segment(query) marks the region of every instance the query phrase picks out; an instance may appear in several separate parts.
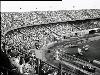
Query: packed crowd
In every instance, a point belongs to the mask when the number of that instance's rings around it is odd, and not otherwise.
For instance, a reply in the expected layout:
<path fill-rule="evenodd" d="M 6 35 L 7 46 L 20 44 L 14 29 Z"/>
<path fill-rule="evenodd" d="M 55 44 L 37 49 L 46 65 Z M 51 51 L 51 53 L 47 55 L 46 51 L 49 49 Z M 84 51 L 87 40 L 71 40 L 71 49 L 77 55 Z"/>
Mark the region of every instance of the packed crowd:
<path fill-rule="evenodd" d="M 9 48 L 5 48 L 8 49 L 15 49 L 15 51 L 23 52 L 23 51 L 25 52 L 26 50 L 33 49 L 39 49 L 43 47 L 43 46 L 55 41 L 60 40 L 57 38 L 62 37 L 64 36 L 62 35 L 66 35 L 66 34 L 71 32 L 73 31 L 77 31 L 78 29 L 74 27 L 73 27 L 69 24 L 66 25 L 66 23 L 58 23 L 56 24 L 42 25 L 27 27 L 28 28 L 23 28 L 17 29 L 13 31 L 8 33 L 7 35 L 6 33 L 6 42 Z M 4 37 L 2 37 L 2 40 L 4 40 Z"/>
<path fill-rule="evenodd" d="M 56 35 L 53 34 L 56 34 L 58 38 L 59 35 L 60 37 L 64 35 L 66 35 L 70 37 L 71 36 L 72 36 L 70 33 L 75 31 L 94 28 L 100 27 L 100 21 L 99 19 L 97 20 L 82 21 L 79 23 L 78 21 L 74 22 L 70 22 L 58 23 L 46 25 L 41 27 L 41 26 L 34 27 L 32 30 L 31 26 L 28 31 L 27 28 L 22 29 L 20 30 L 21 34 L 18 34 L 17 38 L 18 36 L 22 36 L 26 38 L 27 36 L 31 37 L 30 36 L 34 37 L 34 39 L 42 41 L 41 43 L 43 43 L 45 39 L 43 40 L 40 39 L 44 38 L 44 34 L 43 34 L 44 32 L 49 34 L 45 35 L 46 37 L 46 39 L 47 37 L 49 41 L 53 41 L 49 38 L 53 38 L 51 37 Z M 30 26 L 34 25 L 35 20 L 41 18 L 40 16 L 42 16 L 42 18 L 46 17 L 44 14 L 44 12 L 36 12 L 32 13 L 2 13 L 1 16 L 1 34 L 3 35 L 7 30 L 20 27 L 26 26 Z M 52 15 L 56 12 L 52 12 L 53 14 L 48 17 L 53 16 L 55 15 Z M 46 14 L 49 13 L 50 15 L 50 12 L 45 12 Z M 51 35 L 52 30 L 53 32 Z M 60 11 L 59 15 L 61 13 Z M 30 34 L 31 31 L 32 34 Z M 27 22 L 32 22 L 30 23 Z M 27 31 L 28 33 L 26 33 Z M 15 34 L 17 34 L 16 32 Z"/>
<path fill-rule="evenodd" d="M 63 22 L 76 20 L 80 20 L 94 18 L 92 19 L 97 18 L 99 18 L 100 16 L 99 14 L 100 10 L 75 10 L 77 11 L 73 10 L 67 11 L 63 10 L 61 11 L 41 11 L 27 12 L 17 13 L 19 12 L 11 12 L 13 13 L 9 12 L 2 12 L 1 15 L 1 26 L 2 32 L 4 32 L 10 29 L 10 28 L 14 28 L 19 27 L 32 25 L 41 24 L 46 24 L 50 23 Z"/>
<path fill-rule="evenodd" d="M 47 26 L 48 25 L 43 26 L 39 26 L 31 27 L 23 28 L 15 30 L 13 33 L 11 31 L 10 33 L 6 35 L 6 41 L 10 46 L 10 44 L 14 46 L 24 46 L 28 48 L 26 49 L 33 48 L 34 48 L 34 45 L 37 41 L 40 45 L 41 46 L 42 46 L 50 43 L 55 41 L 57 38 L 57 37 L 61 37 L 62 35 L 60 34 L 65 34 L 67 33 L 62 33 L 62 31 L 69 31 L 67 30 L 71 31 L 72 28 L 70 26 L 66 26 L 64 23 L 62 29 L 60 24 L 58 24 L 55 26 L 51 25 Z M 73 30 L 75 30 L 74 27 Z"/>
<path fill-rule="evenodd" d="M 15 57 L 15 58 L 20 55 L 21 55 L 24 56 L 24 60 L 27 55 L 28 51 L 31 49 L 35 49 L 37 50 L 42 48 L 43 46 L 55 41 L 58 41 L 60 37 L 63 37 L 63 35 L 67 35 L 67 33 L 69 33 L 80 30 L 89 29 L 97 27 L 100 27 L 100 18 L 99 20 L 95 20 L 83 21 L 79 23 L 80 22 L 72 22 L 56 23 L 55 23 L 52 22 L 62 21 L 63 22 L 67 17 L 67 20 L 71 20 L 76 19 L 71 16 L 77 17 L 75 15 L 71 15 L 70 16 L 71 12 L 68 12 L 68 14 L 60 12 L 62 11 L 56 12 L 51 11 L 46 12 L 36 12 L 32 13 L 34 12 L 28 13 L 2 13 L 1 16 L 1 31 L 2 37 L 1 39 L 2 43 L 6 42 L 5 48 L 7 52 L 10 56 L 8 57 Z M 31 68 L 33 67 L 30 67 L 30 64 L 27 64 L 32 60 L 31 58 L 29 62 L 24 64 L 23 67 L 24 67 L 29 66 L 30 69 Z M 5 32 L 11 30 L 9 29 L 14 29 L 16 30 L 14 30 L 9 32 L 4 36 L 3 35 Z M 64 14 L 68 16 L 63 16 L 59 15 L 60 16 L 55 18 L 55 16 L 59 16 L 57 15 L 62 13 L 64 15 Z M 36 25 L 37 24 L 44 24 L 46 25 L 42 25 L 34 26 L 32 25 Z M 51 24 L 46 24 L 44 23 L 54 23 Z M 23 57 L 22 59 L 21 56 L 20 57 L 23 61 Z M 18 28 L 20 29 L 16 29 L 14 28 Z M 34 69 L 35 68 L 31 69 L 34 70 Z M 18 27 L 22 27 L 22 28 L 21 28 Z M 14 60 L 16 59 L 11 59 Z M 26 70 L 29 71 L 31 70 Z M 96 15 L 98 15 L 97 13 Z M 69 36 L 71 36 L 70 34 Z M 24 29 L 23 27 L 24 26 Z M 28 26 L 30 27 L 27 27 Z M 25 55 L 22 55 L 23 54 Z M 19 60 L 18 61 L 19 63 Z"/>

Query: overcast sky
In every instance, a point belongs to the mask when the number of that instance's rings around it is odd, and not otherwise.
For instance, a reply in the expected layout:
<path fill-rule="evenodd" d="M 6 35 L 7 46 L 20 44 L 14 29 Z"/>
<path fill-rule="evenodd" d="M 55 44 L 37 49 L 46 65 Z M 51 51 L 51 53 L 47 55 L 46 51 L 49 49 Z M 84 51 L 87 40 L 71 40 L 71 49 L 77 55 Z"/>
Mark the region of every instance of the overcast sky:
<path fill-rule="evenodd" d="M 41 11 L 56 10 L 70 10 L 85 9 L 100 9 L 100 0 L 64 0 L 60 1 L 2 1 L 1 4 L 1 12 L 19 12 L 32 11 L 36 11 L 40 10 Z"/>

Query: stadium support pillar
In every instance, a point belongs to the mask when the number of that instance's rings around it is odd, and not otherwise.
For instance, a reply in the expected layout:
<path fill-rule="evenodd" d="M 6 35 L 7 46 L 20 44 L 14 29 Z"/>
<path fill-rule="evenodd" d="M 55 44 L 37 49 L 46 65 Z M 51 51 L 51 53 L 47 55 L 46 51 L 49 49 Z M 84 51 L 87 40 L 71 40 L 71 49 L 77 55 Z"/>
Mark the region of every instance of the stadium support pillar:
<path fill-rule="evenodd" d="M 38 59 L 38 75 L 42 75 L 40 73 L 40 65 L 41 61 L 42 60 Z"/>
<path fill-rule="evenodd" d="M 60 62 L 59 64 L 59 68 L 58 75 L 62 75 L 62 66 Z"/>

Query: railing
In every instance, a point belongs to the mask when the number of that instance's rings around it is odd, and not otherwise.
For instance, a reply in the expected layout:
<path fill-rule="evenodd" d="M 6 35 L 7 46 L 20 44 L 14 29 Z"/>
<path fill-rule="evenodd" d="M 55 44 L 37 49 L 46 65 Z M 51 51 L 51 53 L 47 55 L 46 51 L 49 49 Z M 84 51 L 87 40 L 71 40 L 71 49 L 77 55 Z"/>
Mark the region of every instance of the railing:
<path fill-rule="evenodd" d="M 88 73 L 84 72 L 82 71 L 84 70 L 80 70 L 71 66 L 65 64 L 63 63 L 59 63 L 59 66 L 56 66 L 49 63 L 41 60 L 39 58 L 38 61 L 39 61 L 50 66 L 54 68 L 58 71 L 58 75 L 62 75 L 63 72 L 68 72 L 66 73 L 77 75 L 78 74 L 82 74 L 83 73 L 85 75 L 91 75 L 91 73 L 86 72 Z M 42 70 L 40 69 L 39 69 L 38 73 Z M 40 65 L 37 66 L 41 66 L 41 62 Z M 62 65 L 64 64 L 65 66 Z M 41 75 L 40 73 L 39 75 Z M 61 62 L 62 62 L 62 61 L 61 60 Z"/>

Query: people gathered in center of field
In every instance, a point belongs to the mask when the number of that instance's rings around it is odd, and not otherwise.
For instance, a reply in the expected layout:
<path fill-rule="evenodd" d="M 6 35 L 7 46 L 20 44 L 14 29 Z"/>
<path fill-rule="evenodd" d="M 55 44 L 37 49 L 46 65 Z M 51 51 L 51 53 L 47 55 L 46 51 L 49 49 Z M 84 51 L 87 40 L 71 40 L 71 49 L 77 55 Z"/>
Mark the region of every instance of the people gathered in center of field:
<path fill-rule="evenodd" d="M 88 51 L 89 47 L 89 45 L 86 45 L 81 48 L 83 49 L 79 48 L 78 49 L 78 53 L 81 55 L 83 55 L 84 52 Z"/>

